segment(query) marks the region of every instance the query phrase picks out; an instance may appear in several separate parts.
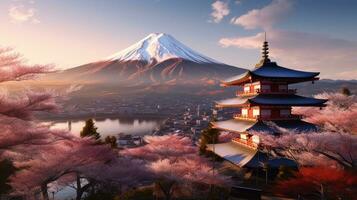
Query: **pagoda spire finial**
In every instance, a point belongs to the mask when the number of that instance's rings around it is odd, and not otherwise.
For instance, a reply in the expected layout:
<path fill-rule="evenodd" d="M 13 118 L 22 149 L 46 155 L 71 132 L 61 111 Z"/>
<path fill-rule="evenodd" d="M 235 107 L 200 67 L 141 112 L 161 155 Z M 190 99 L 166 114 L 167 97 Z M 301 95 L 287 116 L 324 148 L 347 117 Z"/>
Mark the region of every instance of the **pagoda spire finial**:
<path fill-rule="evenodd" d="M 266 32 L 264 32 L 264 41 L 266 41 Z"/>
<path fill-rule="evenodd" d="M 266 37 L 266 32 L 264 32 L 264 40 L 262 48 L 262 58 L 258 64 L 256 64 L 256 67 L 260 67 L 264 65 L 265 63 L 269 63 L 271 62 L 269 58 L 269 47 Z"/>
<path fill-rule="evenodd" d="M 262 55 L 264 62 L 270 62 L 270 60 L 268 56 L 269 52 L 268 49 L 269 51 L 268 43 L 266 39 L 266 32 L 264 32 L 264 41 L 262 51 L 263 57 Z"/>

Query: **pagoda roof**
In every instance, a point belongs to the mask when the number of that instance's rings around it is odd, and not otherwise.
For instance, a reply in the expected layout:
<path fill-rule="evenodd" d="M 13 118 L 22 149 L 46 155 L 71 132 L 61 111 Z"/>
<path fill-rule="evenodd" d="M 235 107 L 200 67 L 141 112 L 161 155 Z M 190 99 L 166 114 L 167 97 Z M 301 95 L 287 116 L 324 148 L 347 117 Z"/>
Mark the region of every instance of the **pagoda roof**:
<path fill-rule="evenodd" d="M 284 106 L 324 106 L 324 103 L 328 100 L 324 99 L 318 99 L 309 97 L 305 97 L 293 94 L 258 94 L 253 96 L 247 97 L 238 97 L 217 101 L 217 107 L 238 107 L 250 104 L 251 105 L 263 105 Z"/>
<path fill-rule="evenodd" d="M 248 121 L 231 119 L 230 120 L 222 121 L 212 122 L 213 126 L 214 127 L 218 129 L 230 131 L 239 132 L 244 132 L 252 127 L 256 124 L 256 121 Z"/>
<path fill-rule="evenodd" d="M 242 83 L 252 80 L 250 79 L 251 77 L 251 71 L 247 71 L 243 73 L 229 78 L 223 81 L 222 80 L 222 84 L 223 86 L 236 85 L 240 85 L 238 84 Z"/>
<path fill-rule="evenodd" d="M 224 81 L 221 83 L 225 86 L 234 85 L 239 85 L 245 83 L 249 81 L 264 80 L 278 80 L 285 81 L 291 83 L 295 83 L 307 81 L 316 80 L 319 72 L 309 72 L 291 69 L 279 66 L 276 62 L 272 62 L 268 61 L 269 62 L 264 62 L 259 66 L 258 66 L 253 70 L 248 71 L 242 74 L 235 76 Z"/>
<path fill-rule="evenodd" d="M 218 101 L 216 101 L 216 107 L 237 107 L 246 105 L 250 104 L 249 99 L 249 97 L 234 97 L 236 98 L 231 98 Z"/>
<path fill-rule="evenodd" d="M 309 72 L 291 69 L 280 66 L 275 62 L 271 61 L 268 56 L 269 52 L 268 42 L 264 40 L 262 51 L 262 58 L 258 64 L 257 63 L 254 69 L 246 72 L 237 76 L 230 78 L 225 81 L 221 84 L 225 86 L 234 85 L 240 85 L 247 82 L 252 82 L 264 80 L 273 81 L 280 81 L 290 83 L 296 83 L 300 82 L 317 80 L 318 78 L 319 72 Z"/>
<path fill-rule="evenodd" d="M 296 163 L 290 159 L 284 158 L 277 158 L 271 159 L 268 155 L 257 150 L 235 142 L 226 142 L 228 143 L 210 144 L 207 145 L 207 150 L 214 152 L 217 155 L 240 167 L 249 167 L 254 168 L 263 167 L 262 163 L 268 163 L 270 167 L 275 168 L 279 168 L 280 166 L 284 166 L 297 167 Z"/>
<path fill-rule="evenodd" d="M 274 78 L 287 79 L 292 78 L 301 79 L 305 79 L 312 78 L 319 75 L 319 72 L 309 72 L 297 70 L 295 70 L 279 66 L 278 66 L 276 62 L 265 62 L 260 66 L 257 67 L 250 73 L 256 76 L 267 78 Z"/>
<path fill-rule="evenodd" d="M 255 156 L 258 152 L 259 153 L 257 149 L 250 148 L 244 145 L 233 142 L 226 142 L 228 143 L 224 143 L 214 144 L 214 149 L 213 146 L 213 144 L 209 144 L 207 145 L 207 149 L 213 152 L 213 149 L 215 154 L 229 161 L 234 164 L 239 166 L 242 167 L 249 163 Z"/>
<path fill-rule="evenodd" d="M 215 128 L 227 131 L 238 132 L 252 131 L 272 133 L 279 133 L 280 131 L 278 130 L 276 126 L 287 129 L 292 131 L 301 132 L 317 131 L 318 129 L 315 125 L 301 120 L 286 120 L 264 121 L 248 121 L 244 120 L 230 119 L 230 120 L 214 122 L 212 123 Z M 277 125 L 275 126 L 273 124 Z"/>

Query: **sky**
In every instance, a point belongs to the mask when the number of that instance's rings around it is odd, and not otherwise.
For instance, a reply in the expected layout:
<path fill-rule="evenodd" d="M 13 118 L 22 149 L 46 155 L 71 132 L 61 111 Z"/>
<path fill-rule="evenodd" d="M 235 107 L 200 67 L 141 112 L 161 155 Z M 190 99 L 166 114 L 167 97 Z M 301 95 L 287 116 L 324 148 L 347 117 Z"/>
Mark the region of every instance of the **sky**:
<path fill-rule="evenodd" d="M 357 79 L 357 1 L 351 0 L 201 0 L 69 0 L 0 0 L 0 46 L 11 47 L 23 55 L 31 63 L 45 64 L 52 63 L 59 69 L 66 69 L 102 59 L 122 50 L 153 32 L 162 32 L 170 34 L 178 40 L 200 53 L 227 64 L 248 69 L 253 68 L 260 58 L 260 51 L 265 31 L 270 45 L 270 57 L 280 65 L 295 69 L 321 72 L 321 78 L 342 79 Z"/>

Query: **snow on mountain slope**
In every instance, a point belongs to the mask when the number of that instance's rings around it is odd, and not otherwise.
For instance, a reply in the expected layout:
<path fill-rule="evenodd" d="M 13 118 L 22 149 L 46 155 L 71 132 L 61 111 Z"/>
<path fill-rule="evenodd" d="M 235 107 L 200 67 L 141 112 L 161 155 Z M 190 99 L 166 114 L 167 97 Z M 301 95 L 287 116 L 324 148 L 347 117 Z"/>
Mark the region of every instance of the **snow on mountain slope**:
<path fill-rule="evenodd" d="M 162 33 L 153 33 L 131 46 L 105 59 L 108 60 L 131 61 L 137 60 L 144 61 L 150 63 L 154 61 L 161 62 L 169 59 L 176 58 L 184 59 L 198 63 L 214 63 L 221 64 L 221 63 L 198 53 L 188 47 L 175 39 L 175 38 L 168 34 Z"/>

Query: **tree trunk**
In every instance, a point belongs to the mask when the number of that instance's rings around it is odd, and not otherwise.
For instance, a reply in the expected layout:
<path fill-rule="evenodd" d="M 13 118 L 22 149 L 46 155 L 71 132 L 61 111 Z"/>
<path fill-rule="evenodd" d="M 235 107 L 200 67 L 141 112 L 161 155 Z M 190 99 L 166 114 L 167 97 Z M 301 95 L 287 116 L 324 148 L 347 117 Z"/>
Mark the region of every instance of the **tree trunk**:
<path fill-rule="evenodd" d="M 76 175 L 76 189 L 77 187 L 76 192 L 76 200 L 81 200 L 81 198 L 83 194 L 82 188 L 81 185 L 80 177 L 78 173 Z"/>
<path fill-rule="evenodd" d="M 169 190 L 168 192 L 164 192 L 165 198 L 165 200 L 171 200 L 172 196 L 171 198 L 171 193 Z"/>
<path fill-rule="evenodd" d="M 49 197 L 47 189 L 47 184 L 45 184 L 41 186 L 42 199 L 45 200 L 49 200 Z"/>
<path fill-rule="evenodd" d="M 165 197 L 165 200 L 171 200 L 172 196 L 172 191 L 173 193 L 172 189 L 174 185 L 174 183 L 169 183 L 166 188 L 165 185 L 162 185 L 166 183 L 163 183 L 163 184 L 159 182 L 157 183 L 159 187 L 163 193 Z"/>
<path fill-rule="evenodd" d="M 325 200 L 325 193 L 324 189 L 323 184 L 320 184 L 320 190 L 321 200 Z"/>

